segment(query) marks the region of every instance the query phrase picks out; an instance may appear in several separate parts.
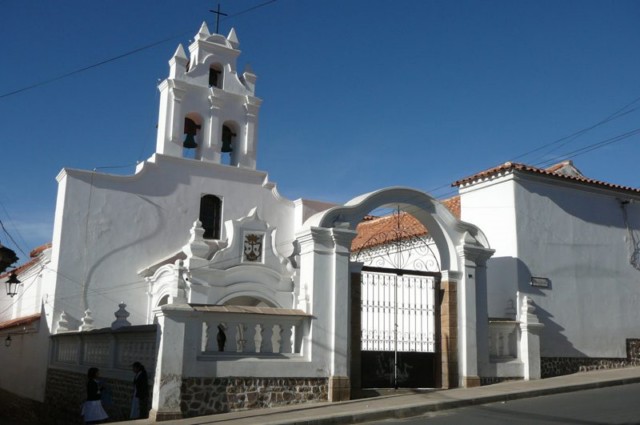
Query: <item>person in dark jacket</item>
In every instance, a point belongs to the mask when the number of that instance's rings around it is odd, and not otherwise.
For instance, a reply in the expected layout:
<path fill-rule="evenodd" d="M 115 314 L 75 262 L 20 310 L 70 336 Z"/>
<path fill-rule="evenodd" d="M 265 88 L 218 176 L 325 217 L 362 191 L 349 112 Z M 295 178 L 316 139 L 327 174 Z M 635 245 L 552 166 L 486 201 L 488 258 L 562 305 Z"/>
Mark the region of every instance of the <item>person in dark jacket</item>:
<path fill-rule="evenodd" d="M 109 417 L 104 410 L 101 401 L 101 396 L 102 386 L 98 380 L 99 374 L 98 368 L 93 367 L 88 370 L 87 391 L 87 401 L 85 401 L 82 407 L 82 414 L 85 424 L 96 424 L 101 423 Z"/>
<path fill-rule="evenodd" d="M 147 373 L 143 365 L 139 362 L 134 362 L 132 365 L 132 369 L 135 374 L 133 382 L 134 386 L 134 391 L 130 416 L 131 419 L 146 418 L 148 417 L 149 407 L 149 397 L 148 378 Z"/>

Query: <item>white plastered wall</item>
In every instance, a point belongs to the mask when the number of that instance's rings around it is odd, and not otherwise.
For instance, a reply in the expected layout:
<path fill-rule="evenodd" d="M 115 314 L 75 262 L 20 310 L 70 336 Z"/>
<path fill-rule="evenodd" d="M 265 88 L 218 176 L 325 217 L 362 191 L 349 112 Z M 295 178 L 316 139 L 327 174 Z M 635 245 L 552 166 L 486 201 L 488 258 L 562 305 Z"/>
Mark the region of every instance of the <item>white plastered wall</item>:
<path fill-rule="evenodd" d="M 189 238 L 189 231 L 199 215 L 201 195 L 212 194 L 222 198 L 222 220 L 236 219 L 245 216 L 255 207 L 268 223 L 278 229 L 276 243 L 283 255 L 289 256 L 293 250 L 293 203 L 280 197 L 272 184 L 268 182 L 266 173 L 185 159 L 155 155 L 133 176 L 116 176 L 66 169 L 60 180 L 59 207 L 54 232 L 58 237 L 52 265 L 57 271 L 54 324 L 64 309 L 78 326 L 86 308 L 91 308 L 97 328 L 111 325 L 120 301 L 124 301 L 130 314 L 128 320 L 133 324 L 147 323 L 148 284 L 138 272 L 179 252 Z"/>
<path fill-rule="evenodd" d="M 517 291 L 532 298 L 539 318 L 544 325 L 541 338 L 541 355 L 545 357 L 626 357 L 626 338 L 640 338 L 640 312 L 637 308 L 640 297 L 640 272 L 630 264 L 631 238 L 627 224 L 640 241 L 640 197 L 629 192 L 606 189 L 559 179 L 518 173 L 507 175 L 460 189 L 462 219 L 481 227 L 497 254 L 487 262 L 489 317 L 504 317 L 508 300 L 515 300 Z M 550 289 L 532 287 L 531 276 L 550 279 Z M 628 219 L 625 224 L 621 204 L 624 199 L 630 201 L 626 206 Z"/>

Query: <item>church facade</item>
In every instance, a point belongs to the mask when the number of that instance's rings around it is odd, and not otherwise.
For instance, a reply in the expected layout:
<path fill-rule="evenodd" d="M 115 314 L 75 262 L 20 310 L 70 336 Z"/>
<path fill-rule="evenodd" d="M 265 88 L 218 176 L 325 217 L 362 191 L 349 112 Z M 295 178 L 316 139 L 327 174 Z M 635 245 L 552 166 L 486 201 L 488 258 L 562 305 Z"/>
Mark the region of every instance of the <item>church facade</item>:
<path fill-rule="evenodd" d="M 388 188 L 357 196 L 344 205 L 282 198 L 266 172 L 258 170 L 258 118 L 262 101 L 255 94 L 257 76 L 250 69 L 236 70 L 239 42 L 234 29 L 226 36 L 211 34 L 204 23 L 186 52 L 180 45 L 169 62 L 169 77 L 160 84 L 159 126 L 155 153 L 129 177 L 65 168 L 60 174 L 53 239 L 18 270 L 25 287 L 17 300 L 1 299 L 0 336 L 12 336 L 13 346 L 0 355 L 4 363 L 15 365 L 0 383 L 2 390 L 36 402 L 52 401 L 61 390 L 53 384 L 64 379 L 80 381 L 88 367 L 98 366 L 116 387 L 128 380 L 131 361 L 145 362 L 153 379 L 152 416 L 159 420 L 316 400 L 347 401 L 353 392 L 370 385 L 453 387 L 473 386 L 505 379 L 535 379 L 546 373 L 545 368 L 571 358 L 569 369 L 589 358 L 628 359 L 640 319 L 631 304 L 640 294 L 637 272 L 640 191 L 591 181 L 569 166 L 549 172 L 512 163 L 456 182 L 461 196 L 444 203 L 414 188 Z M 383 206 L 398 209 L 395 218 L 374 218 L 367 214 Z M 16 379 L 27 368 L 35 372 L 31 383 Z M 617 311 L 601 322 L 594 312 Z"/>

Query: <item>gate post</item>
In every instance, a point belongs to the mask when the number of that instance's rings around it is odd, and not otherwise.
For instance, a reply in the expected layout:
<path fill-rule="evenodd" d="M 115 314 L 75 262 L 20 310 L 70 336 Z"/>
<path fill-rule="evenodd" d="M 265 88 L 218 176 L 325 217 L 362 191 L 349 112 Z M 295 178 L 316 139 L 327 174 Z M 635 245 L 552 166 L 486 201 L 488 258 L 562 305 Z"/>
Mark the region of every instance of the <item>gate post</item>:
<path fill-rule="evenodd" d="M 457 310 L 457 282 L 456 280 L 458 273 L 449 271 L 443 271 L 440 284 L 438 301 L 440 320 L 440 339 L 439 343 L 440 349 L 440 369 L 438 386 L 444 389 L 455 388 L 458 386 L 458 336 L 457 319 L 458 315 Z"/>
<path fill-rule="evenodd" d="M 154 310 L 158 323 L 157 341 L 158 353 L 154 378 L 153 393 L 150 417 L 153 421 L 162 421 L 178 419 L 182 418 L 181 404 L 182 388 L 182 378 L 184 362 L 185 327 L 185 316 L 191 312 L 191 308 L 187 305 L 168 304 Z"/>
<path fill-rule="evenodd" d="M 362 286 L 361 288 L 362 277 L 361 273 L 362 263 L 351 263 L 351 281 L 350 285 L 351 291 L 351 306 L 350 304 L 351 317 L 350 321 L 351 325 L 350 346 L 350 366 L 349 368 L 352 392 L 361 390 L 362 386 L 362 330 L 362 317 L 361 313 L 362 293 Z"/>
<path fill-rule="evenodd" d="M 466 244 L 457 248 L 462 273 L 458 288 L 459 330 L 459 369 L 461 385 L 465 387 L 473 387 L 480 386 L 480 378 L 479 373 L 481 360 L 488 359 L 488 328 L 486 278 L 486 269 L 484 265 L 495 251 L 481 246 Z"/>
<path fill-rule="evenodd" d="M 319 369 L 326 370 L 329 375 L 329 401 L 341 401 L 350 399 L 349 368 L 350 352 L 350 275 L 349 271 L 351 242 L 357 233 L 338 223 L 338 227 L 329 228 L 313 227 L 297 235 L 300 246 L 300 282 L 308 287 L 310 294 L 310 312 L 315 318 L 312 324 L 311 336 L 312 342 L 312 351 L 310 358 L 318 362 Z"/>

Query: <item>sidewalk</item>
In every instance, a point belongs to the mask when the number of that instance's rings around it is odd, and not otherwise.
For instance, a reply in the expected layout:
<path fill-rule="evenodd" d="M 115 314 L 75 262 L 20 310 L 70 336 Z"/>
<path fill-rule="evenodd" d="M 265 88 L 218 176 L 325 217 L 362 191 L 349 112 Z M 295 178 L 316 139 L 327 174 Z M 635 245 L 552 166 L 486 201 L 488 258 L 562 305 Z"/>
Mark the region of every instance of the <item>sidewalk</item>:
<path fill-rule="evenodd" d="M 258 409 L 163 422 L 161 424 L 197 425 L 213 424 L 236 425 L 294 425 L 347 424 L 386 419 L 417 416 L 428 412 L 468 406 L 590 389 L 635 383 L 640 383 L 640 367 L 586 372 L 565 376 L 532 381 L 519 381 L 507 382 L 475 388 L 465 389 L 412 391 L 408 390 L 389 391 L 388 395 L 337 403 L 314 403 L 267 409 Z M 123 424 L 152 424 L 149 420 L 117 422 Z"/>

